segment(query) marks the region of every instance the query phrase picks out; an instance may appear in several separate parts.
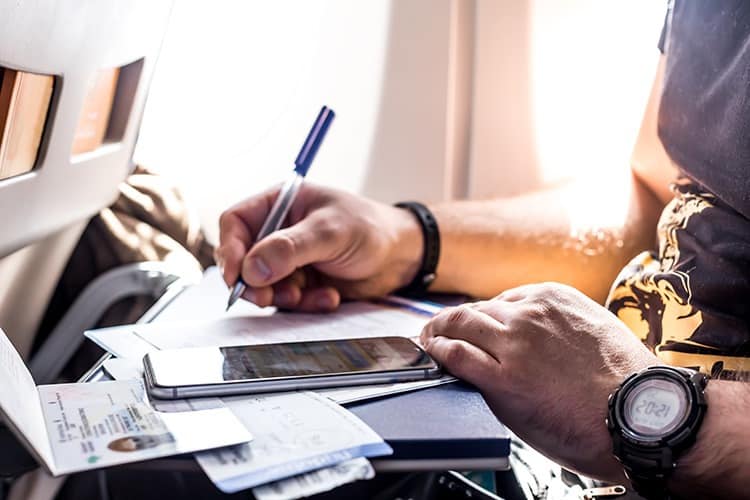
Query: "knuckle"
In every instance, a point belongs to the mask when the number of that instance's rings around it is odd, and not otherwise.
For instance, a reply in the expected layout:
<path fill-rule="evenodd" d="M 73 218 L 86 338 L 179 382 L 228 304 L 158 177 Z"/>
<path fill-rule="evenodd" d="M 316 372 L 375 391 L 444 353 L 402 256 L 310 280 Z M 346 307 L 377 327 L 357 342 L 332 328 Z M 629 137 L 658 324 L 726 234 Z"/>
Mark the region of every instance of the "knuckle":
<path fill-rule="evenodd" d="M 538 299 L 543 298 L 550 294 L 556 293 L 555 286 L 556 284 L 552 282 L 544 282 L 540 283 L 537 283 L 530 286 L 530 296 L 538 300 Z"/>
<path fill-rule="evenodd" d="M 287 260 L 292 257 L 296 253 L 299 246 L 294 236 L 288 233 L 278 233 L 274 241 L 274 245 L 273 250 L 275 254 L 283 260 Z"/>
<path fill-rule="evenodd" d="M 530 286 L 529 293 L 527 297 L 529 302 L 532 304 L 539 304 L 548 302 L 556 296 L 558 292 L 555 283 L 550 283 L 546 282 L 544 283 L 538 283 Z"/>
<path fill-rule="evenodd" d="M 336 241 L 342 231 L 342 222 L 336 217 L 326 217 L 316 221 L 316 225 L 315 227 L 317 240 L 318 238 L 322 244 L 328 243 Z"/>
<path fill-rule="evenodd" d="M 214 260 L 219 267 L 222 268 L 226 266 L 227 258 L 225 250 L 223 247 L 217 247 L 214 249 L 213 256 Z"/>
<path fill-rule="evenodd" d="M 224 227 L 226 225 L 229 211 L 225 210 L 220 214 L 219 219 L 219 223 L 220 227 Z"/>
<path fill-rule="evenodd" d="M 235 222 L 236 215 L 232 209 L 229 209 L 222 212 L 219 217 L 219 224 L 220 232 L 222 233 L 230 229 L 231 225 Z"/>
<path fill-rule="evenodd" d="M 454 325 L 464 323 L 468 318 L 469 313 L 468 311 L 468 307 L 464 305 L 452 308 L 446 312 L 446 322 L 450 325 Z"/>
<path fill-rule="evenodd" d="M 220 232 L 219 237 L 220 241 L 224 241 L 228 235 L 225 233 L 228 231 L 229 217 L 229 211 L 223 211 L 219 218 L 219 224 Z"/>
<path fill-rule="evenodd" d="M 540 291 L 542 296 L 546 298 L 554 298 L 562 296 L 570 292 L 572 288 L 566 285 L 556 282 L 546 282 L 541 284 L 543 287 Z"/>
<path fill-rule="evenodd" d="M 544 300 L 536 300 L 529 303 L 525 313 L 526 318 L 532 322 L 537 323 L 542 321 L 549 315 L 550 309 L 549 304 Z"/>
<path fill-rule="evenodd" d="M 443 363 L 451 367 L 461 366 L 467 361 L 467 353 L 466 347 L 462 344 L 457 342 L 453 342 L 447 346 L 445 350 Z"/>
<path fill-rule="evenodd" d="M 213 253 L 214 259 L 218 261 L 219 260 L 224 258 L 224 255 L 225 251 L 223 246 L 217 246 L 216 248 L 215 246 Z"/>

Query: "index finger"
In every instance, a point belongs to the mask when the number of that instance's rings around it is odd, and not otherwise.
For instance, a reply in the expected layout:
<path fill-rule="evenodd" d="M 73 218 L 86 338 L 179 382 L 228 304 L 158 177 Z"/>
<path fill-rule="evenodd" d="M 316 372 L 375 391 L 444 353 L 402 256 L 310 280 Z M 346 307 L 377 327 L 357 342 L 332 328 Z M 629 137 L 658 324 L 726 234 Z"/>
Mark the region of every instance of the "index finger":
<path fill-rule="evenodd" d="M 253 245 L 255 236 L 259 231 L 278 193 L 278 189 L 270 189 L 260 194 L 254 196 L 235 205 L 223 212 L 219 220 L 220 231 L 219 244 L 215 251 L 215 256 L 217 263 L 222 270 L 225 281 L 230 287 L 236 282 L 240 275 L 243 258 Z"/>
<path fill-rule="evenodd" d="M 504 325 L 485 313 L 469 305 L 462 305 L 457 307 L 449 308 L 437 314 L 425 326 L 421 334 L 422 344 L 428 346 L 433 338 L 440 337 L 461 340 L 479 348 L 487 353 L 499 362 L 499 353 L 503 344 L 502 336 L 504 329 Z"/>

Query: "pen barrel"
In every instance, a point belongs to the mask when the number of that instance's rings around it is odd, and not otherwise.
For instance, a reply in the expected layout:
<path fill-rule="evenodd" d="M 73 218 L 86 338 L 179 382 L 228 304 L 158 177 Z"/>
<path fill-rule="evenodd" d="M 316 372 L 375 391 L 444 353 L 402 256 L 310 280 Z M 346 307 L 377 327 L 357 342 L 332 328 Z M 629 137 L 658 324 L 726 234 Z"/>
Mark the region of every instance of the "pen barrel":
<path fill-rule="evenodd" d="M 261 240 L 276 230 L 280 229 L 302 184 L 304 177 L 295 172 L 292 177 L 283 184 L 275 201 L 267 217 L 256 238 L 256 242 Z"/>
<path fill-rule="evenodd" d="M 295 171 L 301 175 L 305 176 L 335 115 L 333 110 L 325 106 L 323 106 L 300 151 L 295 161 Z"/>

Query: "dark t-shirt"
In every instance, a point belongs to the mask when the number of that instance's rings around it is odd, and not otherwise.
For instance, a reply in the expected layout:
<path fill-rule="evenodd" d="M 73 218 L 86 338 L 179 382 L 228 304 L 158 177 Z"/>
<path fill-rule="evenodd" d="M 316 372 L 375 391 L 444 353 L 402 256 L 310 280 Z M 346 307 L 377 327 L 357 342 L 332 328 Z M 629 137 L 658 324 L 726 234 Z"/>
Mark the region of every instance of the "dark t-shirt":
<path fill-rule="evenodd" d="M 668 364 L 698 368 L 716 376 L 750 371 L 750 184 L 750 0 L 679 0 L 672 3 L 659 44 L 667 59 L 658 119 L 659 136 L 668 154 L 681 170 L 681 176 L 672 187 L 676 197 L 664 210 L 658 226 L 659 253 L 645 252 L 634 259 L 618 276 L 608 299 L 608 306 Z"/>
<path fill-rule="evenodd" d="M 666 67 L 658 121 L 659 136 L 668 154 L 690 177 L 704 186 L 720 199 L 746 218 L 750 217 L 750 179 L 748 167 L 750 163 L 750 85 L 750 2 L 743 0 L 688 0 L 675 2 L 668 16 L 661 47 L 666 56 Z"/>

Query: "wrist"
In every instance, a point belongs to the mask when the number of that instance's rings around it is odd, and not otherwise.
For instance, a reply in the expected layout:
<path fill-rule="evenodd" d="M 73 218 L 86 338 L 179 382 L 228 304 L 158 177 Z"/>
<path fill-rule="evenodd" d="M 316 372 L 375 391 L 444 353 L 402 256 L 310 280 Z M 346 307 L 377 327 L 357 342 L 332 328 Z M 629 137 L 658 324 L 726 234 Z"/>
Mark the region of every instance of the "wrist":
<path fill-rule="evenodd" d="M 396 272 L 394 289 L 400 289 L 411 283 L 420 271 L 424 255 L 424 238 L 419 221 L 415 215 L 408 210 L 396 207 L 387 207 L 392 211 L 395 222 L 392 249 L 392 263 Z"/>
<path fill-rule="evenodd" d="M 713 380 L 707 385 L 706 394 L 708 406 L 704 421 L 694 443 L 677 462 L 677 466 L 669 482 L 669 491 L 680 497 L 711 497 L 720 491 L 729 498 L 740 497 L 747 493 L 745 476 L 750 460 L 747 445 L 750 440 L 750 432 L 746 420 L 747 411 L 750 406 L 750 388 L 746 383 L 731 381 Z"/>

